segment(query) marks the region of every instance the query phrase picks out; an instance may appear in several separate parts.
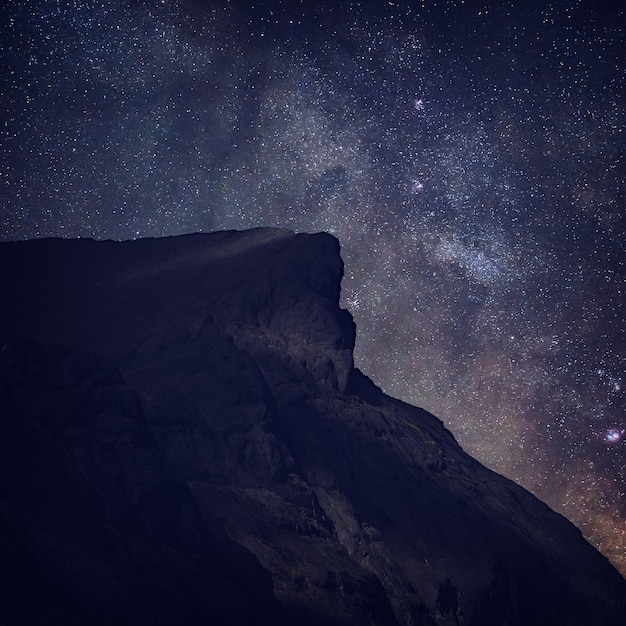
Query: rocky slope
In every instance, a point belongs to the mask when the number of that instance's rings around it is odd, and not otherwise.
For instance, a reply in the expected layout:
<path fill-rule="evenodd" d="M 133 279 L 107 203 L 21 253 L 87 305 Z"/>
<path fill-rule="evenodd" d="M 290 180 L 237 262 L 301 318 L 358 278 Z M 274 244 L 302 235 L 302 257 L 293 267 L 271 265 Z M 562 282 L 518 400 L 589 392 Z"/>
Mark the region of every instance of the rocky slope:
<path fill-rule="evenodd" d="M 0 563 L 0 623 L 12 626 L 31 624 L 192 624 L 481 625 L 618 625 L 626 623 L 626 582 L 569 522 L 512 482 L 490 471 L 464 453 L 438 418 L 385 395 L 352 365 L 355 330 L 350 314 L 338 307 L 342 266 L 337 240 L 326 234 L 298 235 L 283 230 L 259 229 L 129 242 L 48 240 L 0 244 L 4 301 L 0 318 Z"/>

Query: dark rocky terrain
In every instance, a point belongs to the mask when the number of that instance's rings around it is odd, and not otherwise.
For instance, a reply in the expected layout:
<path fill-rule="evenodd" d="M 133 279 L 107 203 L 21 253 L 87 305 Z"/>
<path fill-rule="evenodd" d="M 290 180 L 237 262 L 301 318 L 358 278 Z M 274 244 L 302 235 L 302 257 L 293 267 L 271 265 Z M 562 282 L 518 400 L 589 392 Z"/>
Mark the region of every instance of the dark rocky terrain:
<path fill-rule="evenodd" d="M 355 330 L 350 314 L 338 307 L 342 266 L 337 240 L 328 235 L 296 235 L 286 230 L 263 229 L 137 241 L 43 240 L 0 244 L 2 296 L 0 335 L 0 625 L 43 625 L 271 624 L 282 625 L 543 625 L 618 626 L 626 624 L 626 582 L 571 524 L 516 484 L 490 471 L 465 454 L 437 417 L 387 396 L 352 365 Z"/>

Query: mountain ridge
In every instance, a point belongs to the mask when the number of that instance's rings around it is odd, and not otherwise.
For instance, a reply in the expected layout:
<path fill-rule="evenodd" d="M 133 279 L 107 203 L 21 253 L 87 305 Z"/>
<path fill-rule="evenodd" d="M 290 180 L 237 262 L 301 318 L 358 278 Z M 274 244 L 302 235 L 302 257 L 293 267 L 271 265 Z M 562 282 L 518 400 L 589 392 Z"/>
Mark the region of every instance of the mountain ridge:
<path fill-rule="evenodd" d="M 108 594 L 119 598 L 118 623 L 167 623 L 182 606 L 190 623 L 211 617 L 221 623 L 252 623 L 257 607 L 276 624 L 528 624 L 620 624 L 626 613 L 626 582 L 569 522 L 521 488 L 471 459 L 434 415 L 383 394 L 352 362 L 356 330 L 351 315 L 338 306 L 343 268 L 338 240 L 327 234 L 297 234 L 278 229 L 257 229 L 123 242 L 44 240 L 0 244 L 0 258 L 7 269 L 1 285 L 10 305 L 2 311 L 2 403 L 11 417 L 5 421 L 5 470 L 21 487 L 6 480 L 5 533 L 4 552 L 24 571 L 21 590 L 27 586 L 30 560 L 56 562 L 47 542 L 27 550 L 14 521 L 27 517 L 35 535 L 64 537 L 63 520 L 86 497 L 84 518 L 74 535 L 86 538 L 59 578 L 73 580 L 76 562 L 93 561 L 100 580 L 127 579 L 126 566 L 143 573 L 155 564 L 153 577 L 139 576 L 141 592 L 115 594 L 110 584 L 103 593 L 86 596 L 101 605 Z M 66 482 L 79 486 L 73 498 L 51 501 L 45 511 L 21 495 L 32 493 L 45 468 L 59 468 Z M 17 457 L 6 442 L 45 433 L 39 469 L 31 468 L 32 454 L 25 446 Z M 105 559 L 96 548 L 99 542 L 134 546 L 120 562 Z M 25 624 L 23 601 L 4 621 Z M 159 617 L 149 605 L 165 587 Z M 51 471 L 49 493 L 64 491 Z M 173 558 L 177 565 L 168 584 L 164 572 Z M 78 600 L 69 596 L 59 621 Z M 106 520 L 107 532 L 96 531 L 101 519 Z"/>

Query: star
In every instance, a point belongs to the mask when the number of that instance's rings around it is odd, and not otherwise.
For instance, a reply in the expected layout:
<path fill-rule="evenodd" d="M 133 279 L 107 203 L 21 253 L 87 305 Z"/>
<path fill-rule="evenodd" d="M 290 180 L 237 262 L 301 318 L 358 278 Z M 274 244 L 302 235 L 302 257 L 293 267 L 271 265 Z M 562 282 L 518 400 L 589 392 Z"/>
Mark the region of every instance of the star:
<path fill-rule="evenodd" d="M 622 439 L 626 431 L 615 428 L 610 428 L 612 429 L 607 430 L 605 436 L 605 441 L 611 444 L 615 443 L 619 443 Z"/>

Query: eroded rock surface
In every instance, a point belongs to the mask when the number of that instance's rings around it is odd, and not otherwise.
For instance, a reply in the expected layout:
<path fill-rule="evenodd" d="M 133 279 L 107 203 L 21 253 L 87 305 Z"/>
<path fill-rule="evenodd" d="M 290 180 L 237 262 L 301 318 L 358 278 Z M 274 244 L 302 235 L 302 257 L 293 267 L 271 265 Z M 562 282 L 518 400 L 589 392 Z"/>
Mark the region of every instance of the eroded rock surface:
<path fill-rule="evenodd" d="M 0 624 L 184 624 L 491 625 L 618 625 L 626 623 L 626 582 L 569 522 L 521 488 L 467 456 L 441 422 L 429 413 L 386 396 L 352 365 L 355 330 L 350 314 L 338 306 L 343 267 L 337 241 L 327 234 L 297 235 L 283 230 L 259 229 L 127 242 L 45 240 L 0 244 L 5 302 L 1 316 L 0 559 L 3 563 L 0 596 Z"/>

